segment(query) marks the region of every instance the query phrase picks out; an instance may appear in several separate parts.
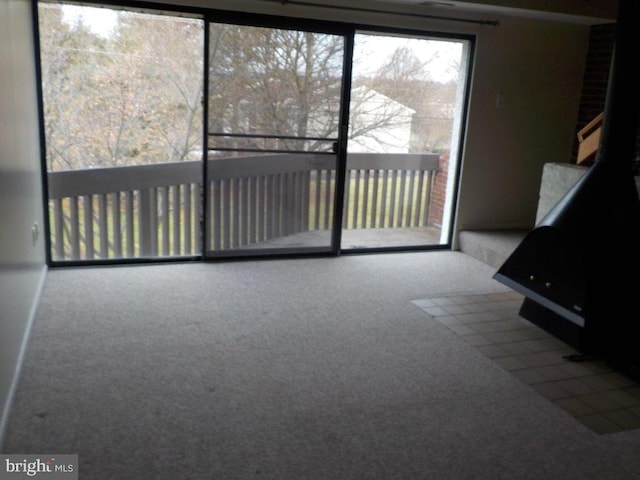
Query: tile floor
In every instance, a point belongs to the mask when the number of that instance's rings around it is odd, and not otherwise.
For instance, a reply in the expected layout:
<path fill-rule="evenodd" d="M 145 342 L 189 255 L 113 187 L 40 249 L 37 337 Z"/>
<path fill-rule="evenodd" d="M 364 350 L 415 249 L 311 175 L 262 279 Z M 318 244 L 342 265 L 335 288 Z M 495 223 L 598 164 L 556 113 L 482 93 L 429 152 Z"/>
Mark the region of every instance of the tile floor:
<path fill-rule="evenodd" d="M 640 385 L 609 367 L 604 361 L 596 360 L 577 362 L 562 358 L 579 352 L 520 316 L 519 311 L 523 298 L 518 292 L 496 293 L 446 296 L 416 300 L 412 302 L 427 314 L 456 334 L 560 408 L 597 433 L 604 434 L 640 428 Z"/>

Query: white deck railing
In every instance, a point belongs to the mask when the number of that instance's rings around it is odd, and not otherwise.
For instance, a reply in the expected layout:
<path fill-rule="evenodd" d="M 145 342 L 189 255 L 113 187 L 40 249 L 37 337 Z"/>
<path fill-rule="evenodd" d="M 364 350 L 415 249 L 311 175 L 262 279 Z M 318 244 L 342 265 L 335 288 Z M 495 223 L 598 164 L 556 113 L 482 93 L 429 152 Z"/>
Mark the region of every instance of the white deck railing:
<path fill-rule="evenodd" d="M 202 162 L 173 163 L 54 172 L 48 173 L 52 260 L 79 260 L 198 255 L 202 249 L 200 243 Z M 328 230 L 332 228 L 335 187 L 335 156 L 323 154 L 281 154 L 209 160 L 208 166 L 209 192 L 207 210 L 210 229 L 208 249 L 216 251 L 254 245 L 275 238 L 313 230 Z M 422 227 L 428 225 L 432 178 L 438 167 L 438 155 L 390 154 L 350 154 L 348 158 L 348 177 L 343 228 L 373 228 Z"/>

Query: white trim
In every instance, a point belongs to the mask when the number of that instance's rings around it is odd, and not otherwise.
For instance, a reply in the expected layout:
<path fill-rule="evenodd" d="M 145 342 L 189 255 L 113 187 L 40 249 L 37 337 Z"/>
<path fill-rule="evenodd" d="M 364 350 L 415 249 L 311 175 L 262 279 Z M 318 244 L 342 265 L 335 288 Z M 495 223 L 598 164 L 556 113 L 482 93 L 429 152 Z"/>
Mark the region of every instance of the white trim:
<path fill-rule="evenodd" d="M 13 401 L 14 396 L 16 391 L 22 368 L 24 358 L 27 348 L 34 319 L 40 302 L 40 298 L 43 291 L 48 269 L 48 265 L 43 265 L 39 282 L 31 307 L 17 361 L 12 381 L 7 395 L 6 402 L 2 410 L 2 415 L 0 418 L 0 451 L 3 451 L 4 438 Z"/>

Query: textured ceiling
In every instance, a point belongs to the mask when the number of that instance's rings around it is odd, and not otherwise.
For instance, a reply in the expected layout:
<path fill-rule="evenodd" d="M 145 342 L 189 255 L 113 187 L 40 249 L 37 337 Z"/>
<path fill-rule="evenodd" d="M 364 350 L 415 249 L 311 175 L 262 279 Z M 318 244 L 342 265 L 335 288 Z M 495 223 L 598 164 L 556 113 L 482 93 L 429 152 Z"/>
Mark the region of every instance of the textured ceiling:
<path fill-rule="evenodd" d="M 406 14 L 433 14 L 457 16 L 472 12 L 496 16 L 500 15 L 572 22 L 586 24 L 610 23 L 616 21 L 619 0 L 447 0 L 138 0 L 144 3 L 202 6 L 208 8 L 254 11 L 256 6 L 269 4 L 276 5 L 281 9 L 291 7 L 311 7 L 336 8 L 347 12 L 351 7 L 355 10 L 390 11 L 400 11 Z"/>
<path fill-rule="evenodd" d="M 562 18 L 563 16 L 578 17 L 615 21 L 618 4 L 618 0 L 467 0 L 463 1 L 451 0 L 383 0 L 383 4 L 404 5 L 417 7 L 449 9 L 459 11 L 471 11 L 522 16 L 541 17 L 553 17 Z"/>

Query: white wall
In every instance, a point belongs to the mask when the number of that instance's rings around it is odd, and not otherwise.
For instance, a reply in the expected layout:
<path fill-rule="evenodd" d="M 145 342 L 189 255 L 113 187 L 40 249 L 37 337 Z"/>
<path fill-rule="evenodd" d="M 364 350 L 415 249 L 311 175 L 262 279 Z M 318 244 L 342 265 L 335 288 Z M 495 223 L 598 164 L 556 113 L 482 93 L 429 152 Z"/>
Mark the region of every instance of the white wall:
<path fill-rule="evenodd" d="M 2 439 L 12 390 L 16 380 L 21 353 L 46 272 L 43 234 L 43 219 L 35 67 L 30 0 L 1 0 L 0 6 L 0 94 L 0 375 L 0 444 Z M 32 229 L 36 222 L 40 231 L 38 238 L 34 241 Z"/>
<path fill-rule="evenodd" d="M 502 19 L 500 28 L 483 30 L 478 36 L 476 56 L 459 201 L 457 229 L 528 227 L 534 226 L 541 175 L 546 162 L 569 162 L 573 143 L 589 32 L 587 26 L 521 19 Z M 497 106 L 497 95 L 501 95 L 503 106 Z"/>

